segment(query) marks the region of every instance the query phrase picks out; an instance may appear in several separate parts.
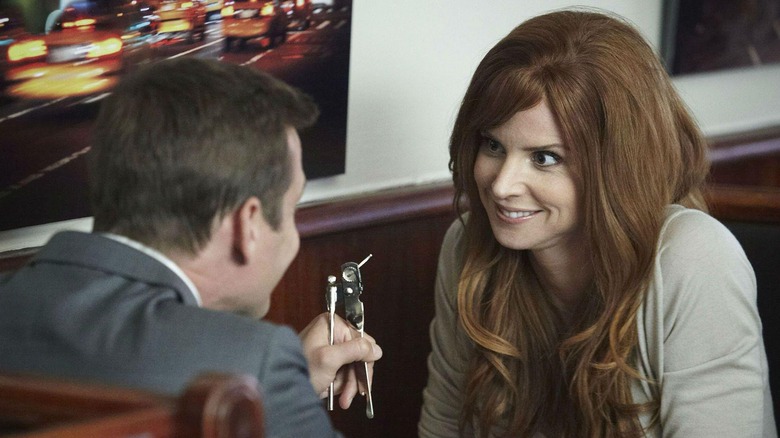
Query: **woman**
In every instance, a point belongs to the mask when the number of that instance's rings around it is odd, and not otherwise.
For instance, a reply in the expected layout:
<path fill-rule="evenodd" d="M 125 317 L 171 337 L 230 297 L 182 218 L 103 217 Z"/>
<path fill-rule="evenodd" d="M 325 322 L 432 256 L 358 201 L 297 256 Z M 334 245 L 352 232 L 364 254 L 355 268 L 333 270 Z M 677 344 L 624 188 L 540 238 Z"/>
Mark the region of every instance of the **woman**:
<path fill-rule="evenodd" d="M 450 163 L 458 199 L 466 199 L 469 211 L 449 229 L 440 256 L 436 294 L 436 316 L 431 327 L 432 350 L 419 430 L 421 437 L 486 436 L 556 437 L 637 436 L 692 437 L 776 436 L 753 272 L 737 240 L 718 222 L 707 214 L 701 192 L 709 167 L 704 140 L 651 48 L 634 28 L 619 18 L 591 11 L 556 11 L 528 20 L 500 41 L 481 61 L 465 94 L 450 141 Z"/>

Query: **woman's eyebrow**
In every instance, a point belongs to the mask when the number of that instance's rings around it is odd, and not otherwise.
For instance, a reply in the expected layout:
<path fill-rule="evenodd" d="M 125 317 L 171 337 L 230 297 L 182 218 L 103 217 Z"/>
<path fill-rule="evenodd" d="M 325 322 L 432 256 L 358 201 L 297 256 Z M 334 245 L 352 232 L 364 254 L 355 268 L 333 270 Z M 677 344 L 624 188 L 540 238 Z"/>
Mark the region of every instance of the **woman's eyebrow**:
<path fill-rule="evenodd" d="M 521 146 L 523 149 L 531 151 L 541 151 L 553 149 L 559 149 L 565 151 L 569 150 L 564 144 L 560 143 L 553 143 L 537 146 Z"/>
<path fill-rule="evenodd" d="M 565 152 L 570 149 L 562 142 L 552 142 L 554 143 L 545 144 L 537 146 L 533 146 L 519 145 L 520 148 L 526 151 L 534 152 L 548 150 L 553 149 L 557 149 L 561 150 Z M 496 142 L 501 145 L 505 147 L 512 146 L 506 144 L 491 133 L 489 129 L 480 129 L 479 132 L 480 137 L 488 139 Z"/>
<path fill-rule="evenodd" d="M 520 145 L 519 148 L 528 151 L 534 152 L 548 150 L 553 149 L 557 149 L 565 151 L 568 151 L 568 147 L 561 143 L 556 142 L 552 143 L 535 146 Z M 497 138 L 489 132 L 485 130 L 480 131 L 480 137 L 488 139 L 497 142 L 503 146 L 507 146 L 505 143 Z"/>
<path fill-rule="evenodd" d="M 487 130 L 480 130 L 479 132 L 479 136 L 481 137 L 488 138 L 492 140 L 496 140 L 494 136 Z"/>

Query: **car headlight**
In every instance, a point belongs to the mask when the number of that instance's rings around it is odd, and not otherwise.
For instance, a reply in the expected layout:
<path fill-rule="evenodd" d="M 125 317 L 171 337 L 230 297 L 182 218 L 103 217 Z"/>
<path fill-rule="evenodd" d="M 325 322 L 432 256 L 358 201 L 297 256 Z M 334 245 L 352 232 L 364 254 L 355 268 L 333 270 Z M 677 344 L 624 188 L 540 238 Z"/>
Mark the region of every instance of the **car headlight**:
<path fill-rule="evenodd" d="M 112 37 L 105 40 L 93 43 L 88 52 L 87 53 L 87 58 L 97 58 L 118 53 L 122 50 L 123 43 L 120 38 Z"/>
<path fill-rule="evenodd" d="M 75 21 L 69 22 L 63 22 L 61 26 L 65 29 L 72 28 L 84 28 L 91 27 L 95 25 L 96 21 L 97 20 L 89 18 L 87 19 L 80 19 Z"/>
<path fill-rule="evenodd" d="M 44 41 L 39 39 L 31 40 L 22 41 L 12 44 L 9 48 L 7 57 L 11 61 L 19 61 L 27 59 L 42 57 L 47 54 L 47 47 Z"/>

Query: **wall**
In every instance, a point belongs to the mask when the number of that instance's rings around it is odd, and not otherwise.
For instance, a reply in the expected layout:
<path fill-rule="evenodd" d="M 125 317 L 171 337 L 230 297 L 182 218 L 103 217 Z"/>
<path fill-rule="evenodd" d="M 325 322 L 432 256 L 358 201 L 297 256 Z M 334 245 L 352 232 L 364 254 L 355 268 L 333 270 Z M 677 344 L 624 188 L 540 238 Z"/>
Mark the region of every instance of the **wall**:
<path fill-rule="evenodd" d="M 570 2 L 547 0 L 493 0 L 482 2 L 467 0 L 354 0 L 353 14 L 346 174 L 309 182 L 302 202 L 315 203 L 343 196 L 448 179 L 447 160 L 447 140 L 460 99 L 477 64 L 488 49 L 523 19 L 548 10 L 569 6 Z M 707 135 L 715 136 L 780 124 L 780 65 L 751 69 L 676 78 L 675 83 Z M 651 42 L 657 46 L 661 38 L 662 0 L 602 0 L 582 2 L 589 6 L 608 9 L 625 16 L 636 23 Z M 54 230 L 62 228 L 90 229 L 89 219 L 0 233 L 0 251 L 41 245 Z"/>

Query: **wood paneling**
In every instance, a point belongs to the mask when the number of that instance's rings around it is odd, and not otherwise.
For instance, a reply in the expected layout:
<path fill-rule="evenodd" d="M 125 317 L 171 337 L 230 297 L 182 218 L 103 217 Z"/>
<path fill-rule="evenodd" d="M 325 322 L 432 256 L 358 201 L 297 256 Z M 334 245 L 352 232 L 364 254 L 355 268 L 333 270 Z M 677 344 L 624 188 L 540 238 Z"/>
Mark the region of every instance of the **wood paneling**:
<path fill-rule="evenodd" d="M 413 191 L 404 191 L 327 205 L 328 215 L 320 216 L 318 207 L 300 212 L 305 217 L 310 214 L 325 226 L 309 225 L 309 236 L 302 240 L 301 250 L 275 291 L 268 319 L 289 324 L 300 331 L 316 314 L 325 311 L 326 276 L 338 274 L 341 264 L 348 261 L 359 262 L 369 254 L 374 255 L 361 269 L 365 289 L 361 298 L 365 306 L 365 328 L 382 347 L 384 356 L 375 366 L 373 389 L 375 418 L 368 420 L 365 415 L 365 400 L 358 396 L 349 410 L 343 411 L 337 406 L 332 415 L 335 426 L 348 437 L 416 437 L 416 426 L 427 374 L 426 358 L 430 347 L 428 327 L 434 311 L 433 292 L 438 254 L 443 235 L 454 218 L 451 207 L 452 190 L 446 187 L 430 187 Z M 334 230 L 330 225 L 338 221 L 348 221 L 351 214 L 356 214 L 364 219 Z"/>
<path fill-rule="evenodd" d="M 780 141 L 777 150 L 768 151 L 765 155 L 761 155 L 744 157 L 736 157 L 732 160 L 724 161 L 714 161 L 711 169 L 710 182 L 718 184 L 724 184 L 739 185 L 757 187 L 761 186 L 768 187 L 780 187 Z"/>

